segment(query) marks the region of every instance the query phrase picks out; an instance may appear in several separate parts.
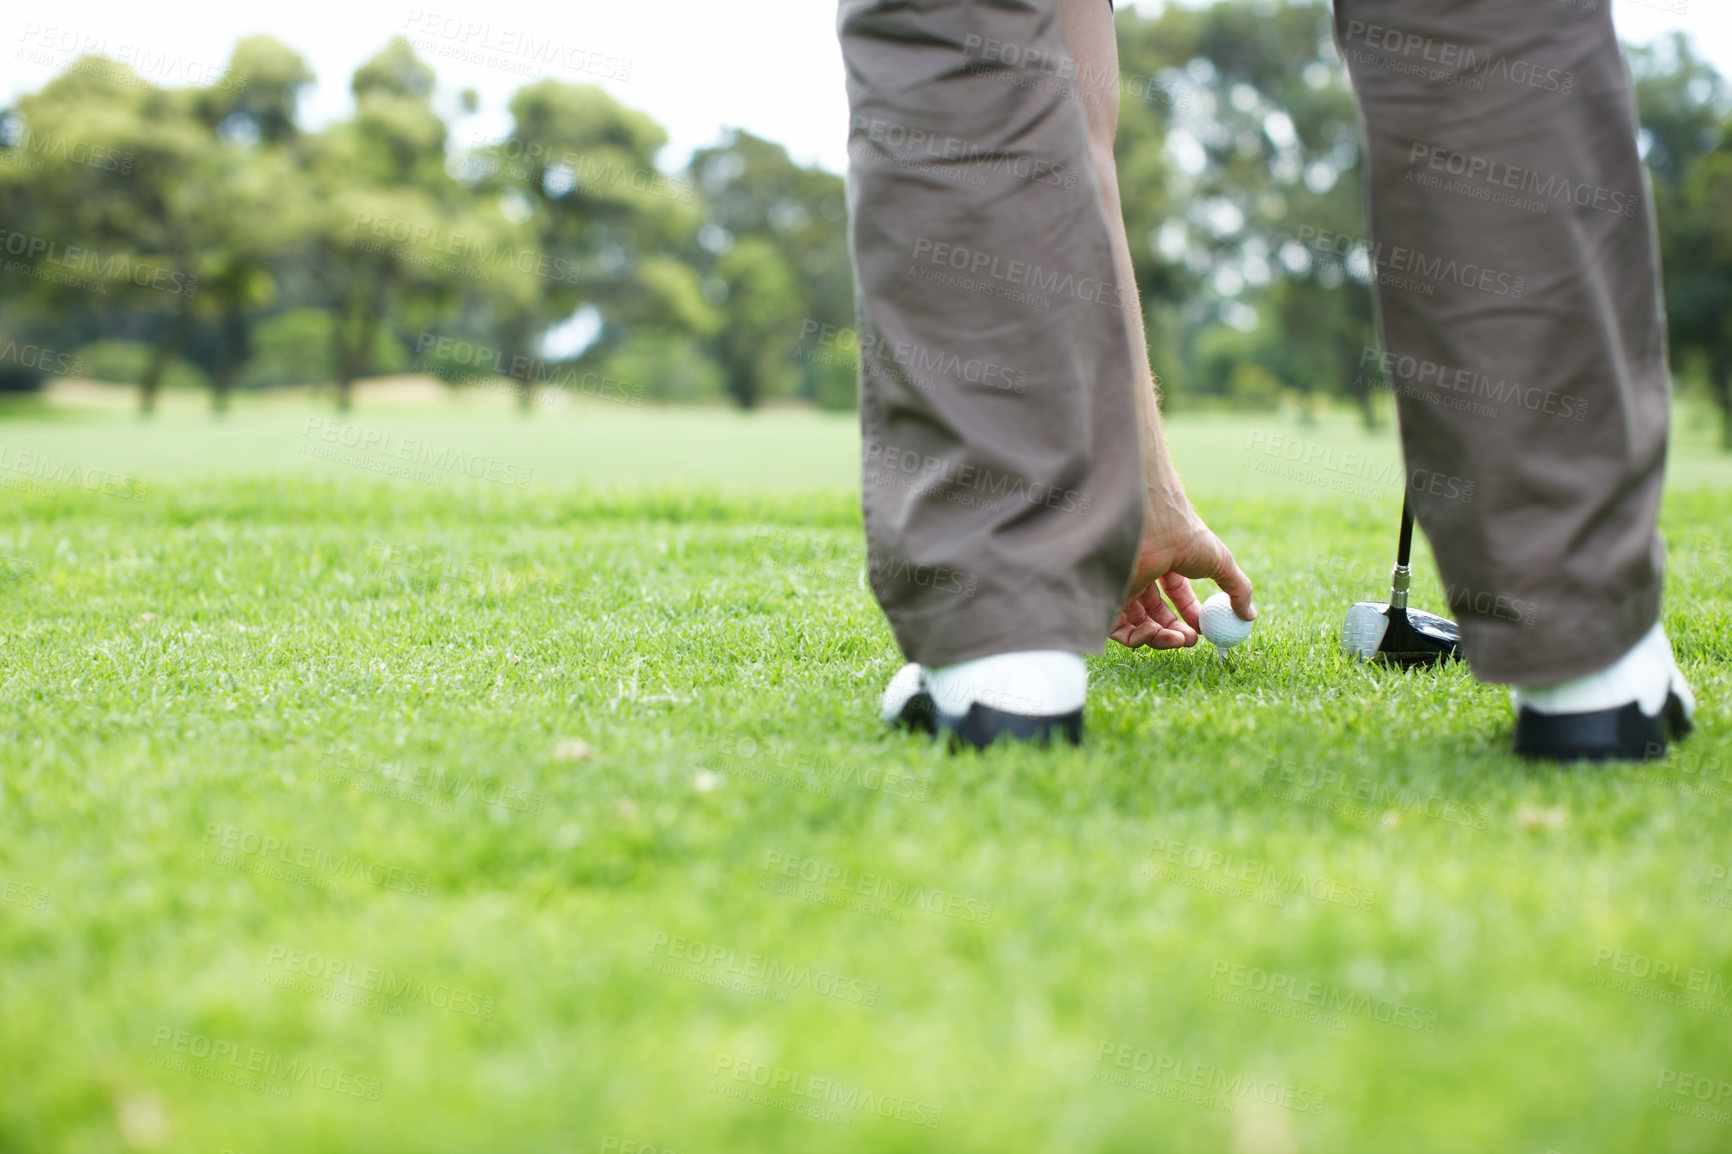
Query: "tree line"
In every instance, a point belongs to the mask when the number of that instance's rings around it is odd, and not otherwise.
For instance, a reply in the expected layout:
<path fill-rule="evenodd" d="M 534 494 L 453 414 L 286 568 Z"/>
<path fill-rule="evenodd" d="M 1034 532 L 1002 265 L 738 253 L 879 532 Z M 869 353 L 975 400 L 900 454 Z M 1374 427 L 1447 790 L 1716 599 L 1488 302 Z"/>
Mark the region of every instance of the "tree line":
<path fill-rule="evenodd" d="M 668 136 L 652 119 L 593 86 L 542 78 L 515 91 L 506 138 L 467 136 L 435 109 L 435 73 L 404 38 L 390 41 L 352 76 L 353 113 L 314 131 L 302 125 L 298 102 L 314 76 L 296 51 L 266 36 L 240 40 L 222 73 L 195 87 L 155 86 L 119 62 L 86 56 L 0 113 L 0 390 L 27 390 L 58 374 L 134 383 L 147 413 L 165 387 L 204 387 L 220 412 L 239 389 L 326 384 L 342 408 L 365 377 L 408 372 L 514 392 L 526 407 L 540 388 L 633 402 L 729 401 L 745 408 L 790 399 L 843 410 L 854 405 L 858 361 L 842 178 L 792 161 L 782 146 L 735 129 L 674 172 L 657 165 Z M 1379 261 L 1364 228 L 1357 119 L 1332 38 L 1328 5 L 1223 0 L 1208 7 L 1121 14 L 1120 177 L 1155 365 L 1168 407 L 1258 407 L 1345 397 L 1378 420 L 1371 291 Z M 1661 228 L 1674 365 L 1682 386 L 1716 400 L 1732 447 L 1732 101 L 1723 79 L 1681 39 L 1629 52 Z M 1044 61 L 1027 82 L 1066 83 L 1064 62 Z"/>

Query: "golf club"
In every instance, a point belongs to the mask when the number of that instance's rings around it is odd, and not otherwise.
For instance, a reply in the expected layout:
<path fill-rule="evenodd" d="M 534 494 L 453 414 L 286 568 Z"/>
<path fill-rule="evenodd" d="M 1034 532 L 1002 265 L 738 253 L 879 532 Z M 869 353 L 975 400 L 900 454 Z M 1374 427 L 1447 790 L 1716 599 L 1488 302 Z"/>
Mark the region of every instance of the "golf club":
<path fill-rule="evenodd" d="M 1393 571 L 1391 597 L 1389 603 L 1357 602 L 1348 610 L 1343 630 L 1343 646 L 1349 653 L 1364 659 L 1408 668 L 1460 657 L 1460 632 L 1454 621 L 1408 607 L 1408 593 L 1411 582 L 1410 556 L 1415 519 L 1409 502 L 1404 498 L 1397 561 Z"/>

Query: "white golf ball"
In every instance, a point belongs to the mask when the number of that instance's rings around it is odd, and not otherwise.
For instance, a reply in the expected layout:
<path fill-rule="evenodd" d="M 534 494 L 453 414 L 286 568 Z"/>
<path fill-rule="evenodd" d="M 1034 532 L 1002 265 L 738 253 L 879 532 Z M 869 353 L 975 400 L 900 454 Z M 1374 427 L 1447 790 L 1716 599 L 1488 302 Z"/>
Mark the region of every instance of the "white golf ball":
<path fill-rule="evenodd" d="M 1241 620 L 1233 610 L 1228 595 L 1223 592 L 1218 592 L 1206 600 L 1200 611 L 1200 621 L 1201 631 L 1205 639 L 1217 646 L 1224 657 L 1228 649 L 1246 640 L 1251 634 L 1254 622 Z"/>

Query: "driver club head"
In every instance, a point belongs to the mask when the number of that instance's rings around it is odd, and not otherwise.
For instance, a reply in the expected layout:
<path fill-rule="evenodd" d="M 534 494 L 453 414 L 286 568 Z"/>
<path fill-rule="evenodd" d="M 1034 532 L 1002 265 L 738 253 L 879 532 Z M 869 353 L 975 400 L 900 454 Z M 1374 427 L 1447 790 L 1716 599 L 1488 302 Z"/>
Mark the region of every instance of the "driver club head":
<path fill-rule="evenodd" d="M 1394 608 L 1389 603 L 1357 602 L 1348 611 L 1343 630 L 1343 647 L 1350 654 L 1364 660 L 1407 667 L 1427 665 L 1460 657 L 1460 632 L 1453 621 L 1413 608 Z"/>

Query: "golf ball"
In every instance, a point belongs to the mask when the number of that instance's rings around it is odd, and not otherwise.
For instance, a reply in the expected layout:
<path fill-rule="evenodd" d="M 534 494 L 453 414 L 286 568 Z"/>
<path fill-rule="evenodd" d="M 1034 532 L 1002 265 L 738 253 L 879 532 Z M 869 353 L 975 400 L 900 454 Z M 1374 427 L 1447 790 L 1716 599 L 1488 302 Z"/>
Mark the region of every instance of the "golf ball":
<path fill-rule="evenodd" d="M 1218 647 L 1223 657 L 1230 648 L 1246 640 L 1251 634 L 1254 623 L 1240 619 L 1233 610 L 1228 595 L 1223 592 L 1218 592 L 1207 599 L 1201 608 L 1200 625 L 1204 638 Z"/>

